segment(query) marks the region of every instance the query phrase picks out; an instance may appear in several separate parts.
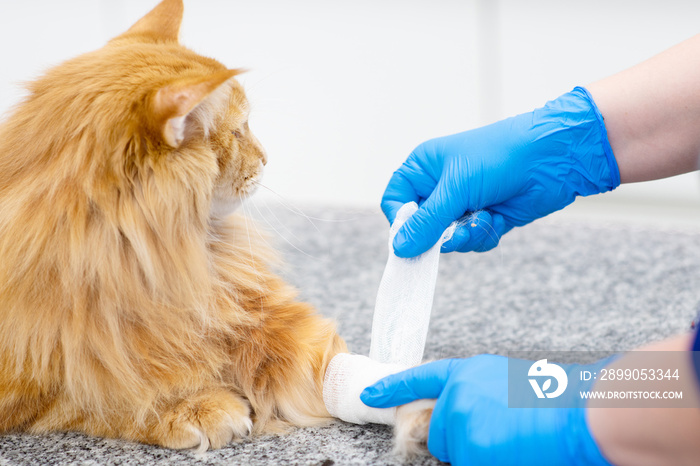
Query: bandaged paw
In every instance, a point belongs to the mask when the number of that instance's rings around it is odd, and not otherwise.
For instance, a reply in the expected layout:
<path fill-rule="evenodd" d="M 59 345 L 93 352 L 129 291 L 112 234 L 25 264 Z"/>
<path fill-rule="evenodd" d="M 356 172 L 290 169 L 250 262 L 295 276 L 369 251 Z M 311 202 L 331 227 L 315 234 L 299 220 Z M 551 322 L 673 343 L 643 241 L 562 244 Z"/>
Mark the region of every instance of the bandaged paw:
<path fill-rule="evenodd" d="M 402 365 L 381 363 L 365 356 L 346 353 L 342 353 L 335 356 L 328 365 L 325 376 L 323 390 L 323 398 L 325 406 L 331 415 L 344 421 L 359 424 L 373 423 L 395 425 L 396 408 L 381 409 L 368 407 L 360 399 L 361 392 L 368 386 L 389 375 L 404 370 L 408 367 Z"/>

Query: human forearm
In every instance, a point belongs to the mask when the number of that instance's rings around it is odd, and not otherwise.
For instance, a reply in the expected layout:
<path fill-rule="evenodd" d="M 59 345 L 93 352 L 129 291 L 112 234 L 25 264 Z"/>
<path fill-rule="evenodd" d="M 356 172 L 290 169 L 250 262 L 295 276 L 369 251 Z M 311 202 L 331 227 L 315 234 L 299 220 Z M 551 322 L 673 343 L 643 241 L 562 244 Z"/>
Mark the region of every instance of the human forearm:
<path fill-rule="evenodd" d="M 649 465 L 696 465 L 700 456 L 700 445 L 697 441 L 697 434 L 700 430 L 700 401 L 698 394 L 697 381 L 689 379 L 685 379 L 683 389 L 684 402 L 699 408 L 617 408 L 601 407 L 604 401 L 592 400 L 588 407 L 587 417 L 591 433 L 602 452 L 611 463 L 621 466 L 626 465 L 644 466 Z M 689 335 L 682 335 L 644 347 L 639 351 L 668 351 L 668 362 L 675 364 L 683 374 L 694 374 L 689 351 L 692 343 Z M 630 358 L 638 357 L 639 353 L 634 352 L 626 354 L 607 368 L 630 367 Z M 616 382 L 612 381 L 599 382 L 595 386 L 595 390 L 615 389 Z"/>
<path fill-rule="evenodd" d="M 636 66 L 586 86 L 604 118 L 609 140 L 618 164 L 622 183 L 663 178 L 692 171 L 698 169 L 698 159 L 700 155 L 700 34 Z"/>

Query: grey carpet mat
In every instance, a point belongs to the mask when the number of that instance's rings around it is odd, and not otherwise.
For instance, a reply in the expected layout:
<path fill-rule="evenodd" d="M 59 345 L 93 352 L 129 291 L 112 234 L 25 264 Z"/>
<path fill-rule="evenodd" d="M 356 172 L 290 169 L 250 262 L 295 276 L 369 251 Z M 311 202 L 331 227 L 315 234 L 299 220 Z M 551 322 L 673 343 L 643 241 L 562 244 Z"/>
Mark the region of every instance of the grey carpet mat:
<path fill-rule="evenodd" d="M 425 357 L 430 359 L 490 353 L 503 354 L 513 350 L 589 350 L 622 351 L 687 330 L 700 302 L 700 231 L 672 231 L 588 223 L 563 222 L 555 218 L 542 220 L 508 234 L 496 250 L 481 254 L 449 254 L 442 257 Z M 282 273 L 301 290 L 301 297 L 315 305 L 322 313 L 337 320 L 339 331 L 354 353 L 368 354 L 374 301 L 387 256 L 387 224 L 380 212 L 310 208 L 303 217 L 298 211 L 259 203 L 244 205 L 255 217 L 261 217 L 261 227 L 272 232 L 288 266 Z M 400 464 L 391 454 L 391 432 L 387 426 L 357 426 L 338 422 L 326 427 L 297 429 L 284 436 L 268 436 L 232 444 L 223 449 L 199 455 L 108 439 L 96 439 L 73 433 L 38 436 L 16 434 L 0 437 L 0 465 L 86 464 L 251 465 L 282 464 L 307 465 Z M 434 459 L 420 459 L 413 464 L 440 464 Z"/>

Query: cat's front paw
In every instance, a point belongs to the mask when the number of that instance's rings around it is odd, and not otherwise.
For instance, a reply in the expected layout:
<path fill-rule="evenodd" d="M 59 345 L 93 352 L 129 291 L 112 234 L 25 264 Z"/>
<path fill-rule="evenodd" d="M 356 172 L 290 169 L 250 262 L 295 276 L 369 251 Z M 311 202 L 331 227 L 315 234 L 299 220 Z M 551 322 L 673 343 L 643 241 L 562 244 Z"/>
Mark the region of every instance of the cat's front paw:
<path fill-rule="evenodd" d="M 210 449 L 218 449 L 237 439 L 249 436 L 253 426 L 247 402 L 233 393 L 224 389 L 212 389 L 203 391 L 180 401 L 171 409 L 160 415 L 159 423 L 149 435 L 155 435 L 154 442 L 168 448 L 179 449 L 193 449 L 200 453 Z"/>
<path fill-rule="evenodd" d="M 396 417 L 396 421 L 394 429 L 394 453 L 405 458 L 409 458 L 428 454 L 427 443 L 431 417 L 436 400 L 418 400 L 398 407 Z"/>

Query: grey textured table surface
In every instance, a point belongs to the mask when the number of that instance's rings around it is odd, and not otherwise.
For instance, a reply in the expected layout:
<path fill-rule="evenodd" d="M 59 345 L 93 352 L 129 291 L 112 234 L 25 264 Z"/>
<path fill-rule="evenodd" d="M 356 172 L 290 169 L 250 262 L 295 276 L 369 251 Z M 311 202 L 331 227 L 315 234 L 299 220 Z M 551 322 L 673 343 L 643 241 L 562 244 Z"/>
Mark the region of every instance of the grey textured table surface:
<path fill-rule="evenodd" d="M 485 254 L 443 254 L 425 355 L 429 359 L 486 353 L 505 354 L 513 350 L 583 350 L 622 351 L 687 330 L 700 302 L 700 230 L 669 231 L 596 223 L 572 223 L 545 219 L 506 235 L 498 248 Z M 302 298 L 314 304 L 322 313 L 337 320 L 340 334 L 346 339 L 352 351 L 363 354 L 368 353 L 374 300 L 387 256 L 387 225 L 379 211 L 304 209 L 309 219 L 291 209 L 269 208 L 263 203 L 244 206 L 262 220 L 261 225 L 274 234 L 286 260 L 285 276 L 300 289 Z M 327 427 L 295 430 L 286 435 L 257 438 L 201 455 L 106 439 L 95 439 L 72 433 L 37 436 L 12 434 L 0 438 L 0 465 L 85 464 L 197 464 L 210 465 L 251 464 L 346 465 L 355 464 L 400 464 L 391 454 L 391 431 L 385 426 L 356 426 L 339 422 Z M 413 464 L 439 464 L 435 459 L 421 459 Z"/>

